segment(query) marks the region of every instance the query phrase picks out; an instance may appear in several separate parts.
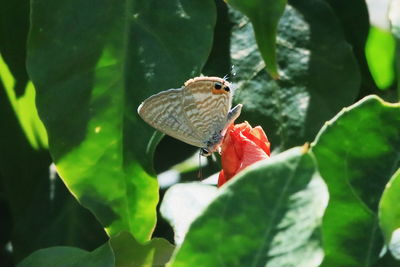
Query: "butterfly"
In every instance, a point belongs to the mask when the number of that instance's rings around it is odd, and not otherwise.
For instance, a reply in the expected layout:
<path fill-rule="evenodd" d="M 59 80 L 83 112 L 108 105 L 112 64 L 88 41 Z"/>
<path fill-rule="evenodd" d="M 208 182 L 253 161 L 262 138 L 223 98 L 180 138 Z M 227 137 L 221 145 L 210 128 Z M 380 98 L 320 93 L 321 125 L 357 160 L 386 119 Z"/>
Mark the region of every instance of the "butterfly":
<path fill-rule="evenodd" d="M 177 89 L 170 89 L 151 96 L 144 101 L 138 108 L 138 113 L 143 120 L 156 129 L 179 140 L 194 146 L 201 148 L 200 153 L 203 156 L 208 156 L 219 149 L 224 135 L 228 126 L 238 118 L 241 112 L 242 104 L 237 105 L 231 109 L 232 101 L 232 91 L 231 84 L 223 78 L 213 77 L 196 77 L 185 82 L 181 88 Z"/>

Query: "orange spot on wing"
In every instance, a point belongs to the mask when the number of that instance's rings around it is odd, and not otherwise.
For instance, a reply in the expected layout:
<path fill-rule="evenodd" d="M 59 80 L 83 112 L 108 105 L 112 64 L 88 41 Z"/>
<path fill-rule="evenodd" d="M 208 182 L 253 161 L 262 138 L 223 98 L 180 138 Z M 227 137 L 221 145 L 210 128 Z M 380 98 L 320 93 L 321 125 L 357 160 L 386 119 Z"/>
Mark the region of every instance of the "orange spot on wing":
<path fill-rule="evenodd" d="M 214 89 L 213 87 L 212 92 L 212 94 L 218 95 L 223 94 L 229 93 L 227 92 L 221 88 L 222 89 Z"/>

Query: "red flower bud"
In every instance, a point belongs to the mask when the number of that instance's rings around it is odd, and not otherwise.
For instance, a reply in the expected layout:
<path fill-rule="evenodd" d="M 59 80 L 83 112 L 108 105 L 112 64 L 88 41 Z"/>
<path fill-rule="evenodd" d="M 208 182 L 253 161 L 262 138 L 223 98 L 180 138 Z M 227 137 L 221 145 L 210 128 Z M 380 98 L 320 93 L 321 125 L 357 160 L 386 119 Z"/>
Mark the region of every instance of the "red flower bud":
<path fill-rule="evenodd" d="M 253 128 L 246 122 L 235 125 L 230 125 L 225 134 L 222 145 L 221 153 L 222 169 L 219 175 L 218 184 L 218 188 L 243 169 L 256 162 L 261 160 L 268 159 L 270 154 L 270 144 L 265 133 L 259 125 Z"/>

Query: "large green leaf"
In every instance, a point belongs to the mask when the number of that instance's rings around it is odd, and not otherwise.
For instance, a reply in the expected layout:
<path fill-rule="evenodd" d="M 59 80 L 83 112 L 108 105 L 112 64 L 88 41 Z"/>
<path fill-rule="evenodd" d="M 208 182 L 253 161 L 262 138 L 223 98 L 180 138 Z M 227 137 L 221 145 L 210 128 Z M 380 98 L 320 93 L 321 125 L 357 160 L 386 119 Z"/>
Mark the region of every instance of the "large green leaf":
<path fill-rule="evenodd" d="M 266 66 L 267 71 L 274 79 L 278 79 L 279 75 L 276 56 L 276 35 L 278 22 L 285 8 L 287 0 L 224 0 L 228 3 L 246 15 L 251 22 L 254 29 L 254 33 L 258 48 Z"/>
<path fill-rule="evenodd" d="M 53 247 L 36 251 L 23 260 L 17 267 L 43 267 L 47 266 L 56 267 L 79 267 L 85 266 L 124 267 L 155 266 L 164 266 L 170 258 L 173 252 L 174 246 L 164 239 L 157 238 L 143 244 L 136 241 L 129 232 L 122 232 L 113 237 L 104 244 L 91 252 L 86 251 L 75 247 Z"/>
<path fill-rule="evenodd" d="M 203 214 L 192 223 L 184 241 L 172 261 L 172 266 L 305 266 L 310 267 L 319 265 L 323 257 L 320 241 L 319 230 L 322 216 L 328 200 L 328 194 L 324 183 L 317 172 L 313 156 L 300 148 L 295 148 L 286 152 L 256 164 L 244 171 L 221 188 L 219 194 L 215 199 L 206 209 Z"/>
<path fill-rule="evenodd" d="M 33 86 L 32 82 L 29 81 L 25 89 L 25 93 L 21 96 L 17 98 L 14 92 L 10 87 L 6 87 L 5 90 L 6 91 L 8 100 L 10 101 L 16 114 L 22 129 L 21 129 L 24 133 L 30 144 L 34 149 L 38 150 L 43 148 L 47 149 L 48 145 L 47 142 L 47 133 L 43 124 L 39 118 L 37 110 L 35 104 L 35 89 Z M 0 76 L 2 75 L 2 70 L 0 70 Z M 2 67 L 0 61 L 0 68 Z M 1 62 L 1 55 L 0 60 Z"/>
<path fill-rule="evenodd" d="M 35 150 L 23 132 L 13 108 L 6 95 L 5 91 L 0 82 L 0 127 L 1 131 L 0 146 L 0 180 L 1 196 L 9 208 L 9 214 L 1 214 L 2 221 L 10 220 L 12 224 L 10 229 L 2 229 L 8 232 L 9 236 L 6 242 L 11 242 L 14 261 L 17 262 L 34 251 L 41 248 L 58 245 L 71 246 L 77 246 L 87 249 L 93 249 L 104 243 L 106 235 L 100 225 L 89 211 L 81 206 L 77 202 L 68 191 L 63 183 L 56 175 L 54 171 L 50 172 L 51 159 L 47 150 Z"/>
<path fill-rule="evenodd" d="M 141 101 L 153 93 L 173 87 L 180 87 L 185 80 L 199 73 L 210 51 L 215 17 L 215 7 L 211 0 L 199 2 L 185 0 L 165 1 L 155 1 L 129 0 L 116 2 L 111 0 L 93 1 L 72 0 L 66 3 L 43 0 L 32 0 L 32 25 L 28 46 L 28 71 L 37 89 L 37 103 L 40 115 L 48 131 L 50 151 L 63 180 L 82 205 L 91 209 L 111 236 L 125 229 L 132 233 L 138 241 L 148 240 L 155 224 L 155 207 L 158 201 L 157 182 L 149 173 L 152 169 L 152 150 L 146 147 L 154 131 L 138 118 L 136 110 Z"/>
<path fill-rule="evenodd" d="M 334 118 L 325 124 L 312 146 L 322 176 L 327 183 L 330 194 L 330 202 L 324 217 L 323 228 L 324 244 L 326 256 L 323 266 L 372 266 L 377 259 L 383 244 L 377 223 L 377 205 L 384 187 L 387 182 L 397 168 L 400 151 L 400 104 L 387 104 L 374 95 L 365 98 L 352 106 L 344 109 Z"/>
<path fill-rule="evenodd" d="M 90 267 L 115 267 L 114 255 L 110 246 L 107 242 L 106 244 L 91 252 L 86 251 L 78 248 L 70 247 L 53 247 L 45 249 L 39 250 L 32 254 L 21 262 L 17 267 L 42 267 L 46 266 L 57 267 L 83 267 L 81 266 Z"/>
<path fill-rule="evenodd" d="M 0 79 L 6 91 L 8 100 L 10 101 L 24 132 L 30 143 L 36 149 L 47 147 L 47 136 L 43 125 L 38 116 L 35 104 L 35 90 L 28 78 L 25 65 L 26 57 L 26 44 L 29 26 L 29 1 L 22 0 L 17 3 L 11 0 L 7 0 L 1 2 L 0 17 Z"/>
<path fill-rule="evenodd" d="M 115 237 L 111 238 L 110 244 L 114 252 L 115 258 L 115 267 L 123 267 L 156 266 L 164 266 L 169 260 L 171 256 L 174 249 L 174 246 L 164 239 L 158 238 L 153 239 L 144 244 L 137 242 L 128 232 L 123 232 Z"/>
<path fill-rule="evenodd" d="M 398 259 L 400 259 L 400 212 L 399 208 L 400 198 L 400 170 L 399 168 L 390 180 L 385 189 L 380 201 L 379 210 L 379 215 L 380 225 L 382 230 L 387 244 L 390 250 L 394 256 Z"/>
<path fill-rule="evenodd" d="M 360 84 L 360 74 L 351 48 L 346 41 L 339 23 L 329 5 L 324 0 L 298 0 L 289 2 L 281 19 L 278 26 L 277 49 L 278 61 L 282 74 L 280 79 L 276 81 L 269 78 L 264 70 L 264 64 L 257 49 L 254 38 L 252 27 L 249 21 L 236 13 L 234 14 L 235 24 L 231 41 L 231 50 L 232 62 L 237 68 L 238 88 L 235 100 L 245 105 L 241 116 L 254 124 L 262 125 L 275 149 L 283 150 L 313 139 L 325 120 L 332 117 L 345 105 L 351 104 L 357 96 Z"/>
<path fill-rule="evenodd" d="M 47 147 L 47 136 L 43 125 L 38 116 L 35 104 L 35 90 L 28 78 L 25 65 L 26 59 L 26 44 L 29 26 L 29 1 L 23 0 L 18 2 L 7 0 L 1 2 L 0 15 L 0 127 L 1 131 L 0 146 L 0 183 L 2 204 L 7 205 L 8 212 L 0 215 L 2 223 L 1 228 L 8 233 L 2 236 L 2 240 L 12 245 L 12 250 L 2 243 L 2 252 L 7 252 L 12 255 L 14 263 L 19 261 L 37 249 L 57 245 L 78 246 L 85 249 L 93 249 L 104 243 L 106 235 L 100 225 L 89 211 L 78 204 L 55 173 L 50 171 L 51 158 L 47 150 L 43 149 Z M 10 221 L 10 228 L 6 228 L 3 222 Z M 9 266 L 3 262 L 2 254 L 0 265 Z"/>

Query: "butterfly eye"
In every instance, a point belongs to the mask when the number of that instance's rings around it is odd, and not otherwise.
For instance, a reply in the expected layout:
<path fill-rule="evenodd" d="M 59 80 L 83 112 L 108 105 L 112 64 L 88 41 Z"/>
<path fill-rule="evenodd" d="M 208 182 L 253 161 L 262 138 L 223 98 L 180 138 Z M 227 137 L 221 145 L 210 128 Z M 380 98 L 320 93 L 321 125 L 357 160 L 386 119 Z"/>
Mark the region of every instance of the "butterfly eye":
<path fill-rule="evenodd" d="M 222 88 L 222 84 L 218 82 L 217 81 L 214 85 L 214 88 L 218 90 Z"/>
<path fill-rule="evenodd" d="M 225 86 L 224 89 L 226 92 L 230 92 L 230 88 L 227 86 Z"/>

